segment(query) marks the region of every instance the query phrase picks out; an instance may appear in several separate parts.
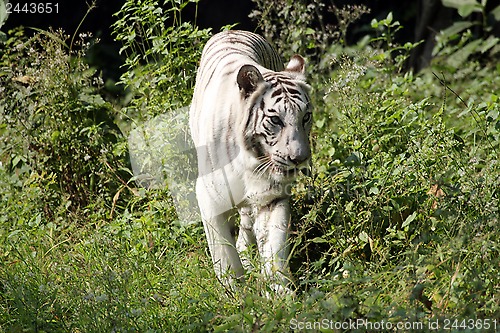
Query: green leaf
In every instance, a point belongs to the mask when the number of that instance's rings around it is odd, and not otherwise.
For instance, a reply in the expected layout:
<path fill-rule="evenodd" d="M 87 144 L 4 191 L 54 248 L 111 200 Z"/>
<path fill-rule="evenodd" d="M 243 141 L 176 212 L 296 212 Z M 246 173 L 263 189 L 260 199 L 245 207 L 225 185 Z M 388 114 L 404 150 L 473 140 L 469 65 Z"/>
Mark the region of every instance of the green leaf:
<path fill-rule="evenodd" d="M 471 42 L 461 48 L 448 58 L 447 62 L 451 67 L 456 68 L 460 67 L 469 57 L 469 56 L 478 51 L 478 47 L 480 46 L 483 41 L 479 39 Z"/>
<path fill-rule="evenodd" d="M 4 1 L 0 1 L 0 29 L 7 19 L 9 14 L 8 14 L 6 6 L 6 2 Z"/>
<path fill-rule="evenodd" d="M 369 237 L 367 233 L 365 232 L 367 231 L 362 231 L 359 235 L 358 237 L 360 241 L 364 243 L 368 243 L 369 241 Z"/>
<path fill-rule="evenodd" d="M 316 125 L 319 129 L 323 128 L 323 127 L 325 124 L 326 119 L 324 118 L 316 120 Z"/>
<path fill-rule="evenodd" d="M 480 53 L 484 53 L 491 49 L 493 47 L 497 45 L 500 38 L 492 36 L 489 36 L 482 44 L 479 48 Z"/>
<path fill-rule="evenodd" d="M 414 212 L 406 218 L 402 225 L 402 228 L 404 228 L 408 226 L 416 217 L 417 216 L 417 212 L 416 211 Z"/>
<path fill-rule="evenodd" d="M 500 53 L 500 44 L 498 44 L 494 46 L 491 50 L 489 55 L 492 56 L 498 54 L 496 53 Z M 497 66 L 497 70 L 498 72 L 498 68 Z M 499 63 L 498 65 L 500 65 Z"/>
<path fill-rule="evenodd" d="M 446 40 L 455 35 L 469 28 L 475 24 L 474 22 L 466 21 L 458 21 L 460 22 L 456 22 L 452 25 L 444 30 L 440 31 L 439 37 L 440 39 L 444 39 Z"/>
<path fill-rule="evenodd" d="M 306 35 L 311 35 L 315 34 L 315 30 L 311 28 L 307 28 L 305 32 L 303 33 Z"/>
<path fill-rule="evenodd" d="M 393 19 L 393 15 L 392 12 L 389 12 L 386 18 L 387 19 L 385 19 L 388 24 L 392 23 Z"/>
<path fill-rule="evenodd" d="M 496 7 L 490 12 L 491 16 L 492 14 L 493 16 L 496 21 L 500 21 L 500 5 Z"/>
<path fill-rule="evenodd" d="M 474 0 L 442 0 L 442 2 L 443 6 L 457 9 L 460 16 L 465 17 L 469 16 L 472 12 L 481 12 L 483 6 L 478 2 Z"/>
<path fill-rule="evenodd" d="M 321 237 L 316 237 L 312 239 L 311 238 L 311 242 L 316 243 L 328 243 L 328 241 Z"/>
<path fill-rule="evenodd" d="M 350 212 L 352 210 L 354 203 L 355 202 L 351 201 L 347 203 L 345 207 L 345 210 L 346 212 Z"/>
<path fill-rule="evenodd" d="M 12 164 L 12 168 L 15 168 L 19 163 L 20 161 L 21 163 L 21 157 L 19 156 L 15 156 L 12 161 L 11 164 Z"/>
<path fill-rule="evenodd" d="M 105 101 L 100 95 L 96 94 L 88 94 L 82 93 L 78 95 L 79 99 L 79 100 L 90 105 L 97 106 L 102 106 L 107 103 Z"/>
<path fill-rule="evenodd" d="M 499 110 L 497 109 L 491 109 L 487 115 L 486 117 L 487 121 L 491 121 L 490 122 L 497 120 L 499 116 Z"/>

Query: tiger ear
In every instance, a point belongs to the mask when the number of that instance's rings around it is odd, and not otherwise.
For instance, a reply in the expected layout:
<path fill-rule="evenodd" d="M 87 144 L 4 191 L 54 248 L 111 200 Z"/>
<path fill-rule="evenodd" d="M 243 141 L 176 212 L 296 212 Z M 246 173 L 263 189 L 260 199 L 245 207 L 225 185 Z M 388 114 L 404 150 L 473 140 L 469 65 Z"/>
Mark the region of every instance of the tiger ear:
<path fill-rule="evenodd" d="M 285 69 L 285 71 L 298 73 L 299 74 L 304 74 L 305 70 L 305 61 L 303 57 L 297 54 L 293 56 L 292 56 L 291 60 L 290 60 Z"/>
<path fill-rule="evenodd" d="M 260 83 L 264 81 L 262 75 L 256 67 L 252 65 L 245 65 L 240 68 L 237 77 L 237 82 L 240 89 L 245 98 L 251 95 L 257 88 Z"/>

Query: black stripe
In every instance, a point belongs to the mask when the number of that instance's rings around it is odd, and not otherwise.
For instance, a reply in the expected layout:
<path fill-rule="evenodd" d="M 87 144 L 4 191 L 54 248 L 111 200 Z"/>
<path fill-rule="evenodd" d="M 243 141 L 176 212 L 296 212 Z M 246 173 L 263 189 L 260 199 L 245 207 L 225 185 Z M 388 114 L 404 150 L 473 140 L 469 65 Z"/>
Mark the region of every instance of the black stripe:
<path fill-rule="evenodd" d="M 241 50 L 241 46 L 238 50 L 240 54 L 250 57 L 258 63 L 272 70 L 283 70 L 283 65 L 279 56 L 271 45 L 263 38 L 259 35 L 244 31 L 229 31 L 220 33 L 212 37 L 205 47 L 203 54 L 205 55 L 209 55 L 214 52 L 216 53 L 220 51 L 227 51 L 227 46 L 231 45 L 235 46 L 240 45 L 244 45 L 248 50 Z"/>
<path fill-rule="evenodd" d="M 300 95 L 300 92 L 298 90 L 291 88 L 284 88 L 288 91 L 286 92 L 292 95 Z"/>
<path fill-rule="evenodd" d="M 255 130 L 255 124 L 256 120 L 257 119 L 252 119 L 257 116 L 255 115 L 254 114 L 256 110 L 258 112 L 255 107 L 256 104 L 254 104 L 250 107 L 248 117 L 245 126 L 244 130 L 247 131 L 252 121 L 253 120 L 254 120 L 254 129 L 252 130 Z M 263 103 L 263 99 L 261 104 L 262 105 Z"/>
<path fill-rule="evenodd" d="M 276 90 L 272 93 L 271 98 L 275 98 L 274 97 L 283 93 L 283 89 L 281 88 Z"/>

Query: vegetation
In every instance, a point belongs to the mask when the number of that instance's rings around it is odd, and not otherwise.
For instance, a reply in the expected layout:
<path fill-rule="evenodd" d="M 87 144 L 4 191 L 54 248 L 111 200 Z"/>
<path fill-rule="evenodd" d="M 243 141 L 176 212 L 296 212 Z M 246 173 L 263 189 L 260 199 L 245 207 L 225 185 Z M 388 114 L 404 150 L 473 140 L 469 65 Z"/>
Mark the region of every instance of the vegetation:
<path fill-rule="evenodd" d="M 315 109 L 312 141 L 314 148 L 312 177 L 300 177 L 293 192 L 292 261 L 295 295 L 275 296 L 257 272 L 250 272 L 246 284 L 234 292 L 224 290 L 213 273 L 201 224 L 181 224 L 168 189 L 147 190 L 136 186 L 129 162 L 126 135 L 139 123 L 189 104 L 200 51 L 212 32 L 182 21 L 181 12 L 189 1 L 166 1 L 172 10 L 162 10 L 156 1 L 127 1 L 117 16 L 114 32 L 127 59 L 121 82 L 127 93 L 125 101 L 108 101 L 98 72 L 85 63 L 85 52 L 94 40 L 84 35 L 70 37 L 59 31 L 40 31 L 30 39 L 20 30 L 10 31 L 1 41 L 0 62 L 0 332 L 124 332 L 231 331 L 252 332 L 323 331 L 427 331 L 492 331 L 500 316 L 499 162 L 500 138 L 500 67 L 494 62 L 500 48 L 497 38 L 475 35 L 466 23 L 439 34 L 432 66 L 419 73 L 404 70 L 405 60 L 415 44 L 398 45 L 394 38 L 401 26 L 391 15 L 371 22 L 370 33 L 354 45 L 348 45 L 345 36 L 352 22 L 369 12 L 365 7 L 331 8 L 340 21 L 337 29 L 310 26 L 325 9 L 321 1 L 276 1 L 271 8 L 259 0 L 253 16 L 286 57 L 296 52 L 306 55 Z M 280 39 L 274 35 L 274 27 L 282 27 Z M 470 9 L 458 8 L 465 17 Z M 344 326 L 363 321 L 366 325 Z"/>

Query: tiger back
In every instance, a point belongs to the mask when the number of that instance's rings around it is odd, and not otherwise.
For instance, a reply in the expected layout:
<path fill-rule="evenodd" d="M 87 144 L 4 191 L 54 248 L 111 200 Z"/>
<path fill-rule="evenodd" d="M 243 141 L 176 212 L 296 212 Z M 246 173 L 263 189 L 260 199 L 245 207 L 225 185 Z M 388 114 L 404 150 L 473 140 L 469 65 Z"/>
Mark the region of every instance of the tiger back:
<path fill-rule="evenodd" d="M 299 170 L 306 166 L 311 154 L 309 139 L 312 117 L 310 101 L 304 75 L 305 61 L 301 56 L 295 55 L 285 68 L 271 45 L 260 36 L 246 31 L 226 31 L 215 35 L 209 40 L 203 51 L 190 110 L 190 128 L 193 141 L 197 150 L 198 172 L 196 187 L 197 198 L 212 259 L 217 277 L 231 285 L 234 278 L 242 278 L 245 268 L 250 268 L 246 255 L 250 246 L 255 245 L 261 257 L 263 273 L 278 286 L 283 286 L 287 278 L 287 239 L 290 216 L 288 199 L 291 185 Z M 237 224 L 233 213 L 236 209 L 240 215 L 239 231 L 236 239 Z"/>

